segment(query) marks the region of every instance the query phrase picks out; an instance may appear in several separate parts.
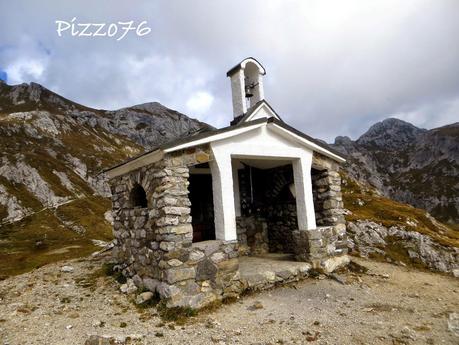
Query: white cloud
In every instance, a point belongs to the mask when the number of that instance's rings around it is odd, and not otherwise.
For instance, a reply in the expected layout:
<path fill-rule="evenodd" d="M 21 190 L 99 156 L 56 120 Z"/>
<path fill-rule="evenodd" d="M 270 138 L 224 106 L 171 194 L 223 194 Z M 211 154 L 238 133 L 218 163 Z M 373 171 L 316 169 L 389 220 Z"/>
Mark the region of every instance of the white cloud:
<path fill-rule="evenodd" d="M 193 93 L 186 103 L 186 108 L 187 108 L 189 112 L 200 114 L 204 114 L 208 112 L 208 111 L 212 105 L 214 98 L 211 94 L 205 91 L 200 91 Z"/>
<path fill-rule="evenodd" d="M 45 70 L 45 65 L 41 61 L 35 60 L 22 59 L 14 62 L 14 63 L 6 67 L 6 73 L 8 73 L 8 78 L 10 83 L 14 84 L 18 83 L 27 82 L 31 80 L 39 80 Z"/>
<path fill-rule="evenodd" d="M 410 111 L 399 112 L 389 115 L 389 117 L 395 117 L 411 123 L 419 127 L 426 127 L 430 128 L 435 127 L 439 127 L 446 124 L 454 123 L 459 121 L 459 97 L 454 99 L 426 104 Z"/>
<path fill-rule="evenodd" d="M 8 80 L 10 84 L 15 84 L 25 82 L 35 81 L 39 81 L 43 74 L 45 70 L 45 63 L 41 61 L 37 60 L 29 59 L 28 58 L 16 60 L 11 64 L 7 66 L 5 70 L 8 75 Z"/>

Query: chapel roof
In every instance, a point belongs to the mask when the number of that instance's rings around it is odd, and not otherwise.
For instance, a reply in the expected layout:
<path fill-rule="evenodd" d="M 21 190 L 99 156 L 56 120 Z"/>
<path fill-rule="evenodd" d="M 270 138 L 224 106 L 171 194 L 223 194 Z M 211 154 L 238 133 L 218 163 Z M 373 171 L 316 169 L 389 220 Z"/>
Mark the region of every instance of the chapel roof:
<path fill-rule="evenodd" d="M 131 158 L 117 165 L 103 171 L 103 172 L 107 172 L 133 161 L 153 153 L 156 151 L 162 151 L 169 150 L 184 144 L 196 142 L 210 137 L 248 127 L 263 124 L 274 124 L 293 134 L 298 136 L 306 140 L 331 153 L 330 158 L 340 162 L 346 161 L 341 153 L 332 148 L 327 144 L 308 135 L 290 126 L 284 122 L 273 117 L 269 118 L 262 118 L 245 122 L 241 120 L 236 124 L 218 129 L 208 129 L 208 128 L 195 131 L 186 135 L 157 146 L 146 152 Z M 334 156 L 338 157 L 339 159 L 334 158 Z"/>

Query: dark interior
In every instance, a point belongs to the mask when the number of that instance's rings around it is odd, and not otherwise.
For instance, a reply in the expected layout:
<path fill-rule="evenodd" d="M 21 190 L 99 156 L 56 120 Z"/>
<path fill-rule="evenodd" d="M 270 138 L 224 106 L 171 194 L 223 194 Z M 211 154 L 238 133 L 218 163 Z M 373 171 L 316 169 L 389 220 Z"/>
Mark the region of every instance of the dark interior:
<path fill-rule="evenodd" d="M 191 204 L 191 210 L 193 233 L 193 242 L 197 242 L 211 240 L 215 240 L 215 234 L 212 187 L 212 176 L 209 174 L 192 174 L 189 178 L 189 197 Z"/>
<path fill-rule="evenodd" d="M 260 169 L 246 165 L 244 169 L 239 170 L 239 181 L 241 200 L 241 216 L 247 219 L 250 219 L 254 229 L 246 228 L 247 243 L 252 250 L 258 245 L 252 243 L 251 239 L 255 237 L 259 243 L 261 238 L 265 239 L 261 242 L 268 240 L 269 252 L 274 252 L 289 253 L 293 252 L 292 244 L 293 242 L 293 231 L 298 228 L 297 219 L 296 199 L 290 190 L 290 185 L 294 183 L 293 170 L 291 163 L 290 164 L 268 169 Z M 267 227 L 267 240 L 262 229 L 263 222 Z"/>
<path fill-rule="evenodd" d="M 143 187 L 138 184 L 136 184 L 132 189 L 130 193 L 130 202 L 132 207 L 135 208 L 146 208 L 148 205 L 145 189 L 144 191 Z"/>

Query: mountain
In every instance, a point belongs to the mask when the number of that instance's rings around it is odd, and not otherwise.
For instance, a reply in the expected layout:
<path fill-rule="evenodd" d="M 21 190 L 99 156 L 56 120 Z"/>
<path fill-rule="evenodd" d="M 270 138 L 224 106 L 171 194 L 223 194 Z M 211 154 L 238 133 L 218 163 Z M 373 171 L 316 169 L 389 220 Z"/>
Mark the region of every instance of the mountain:
<path fill-rule="evenodd" d="M 112 111 L 90 108 L 71 101 L 35 83 L 10 86 L 0 81 L 0 233 L 0 277 L 24 272 L 53 261 L 87 255 L 95 250 L 97 245 L 112 239 L 109 193 L 105 178 L 100 171 L 166 141 L 210 126 L 156 103 L 148 103 Z M 378 255 L 385 260 L 402 261 L 406 263 L 420 262 L 420 266 L 447 272 L 456 268 L 459 256 L 459 236 L 456 231 L 440 223 L 424 211 L 387 198 L 391 197 L 428 210 L 443 220 L 458 223 L 458 123 L 431 130 L 420 129 L 401 120 L 389 119 L 374 125 L 356 141 L 343 137 L 337 137 L 334 147 L 349 157 L 343 176 L 343 199 L 346 208 L 351 252 L 361 255 Z"/>
<path fill-rule="evenodd" d="M 349 177 L 363 184 L 375 189 L 383 196 L 427 210 L 438 219 L 451 224 L 459 224 L 459 123 L 429 130 L 418 128 L 407 122 L 393 118 L 389 118 L 374 125 L 358 139 L 354 141 L 347 137 L 337 137 L 333 146 L 339 151 L 346 155 L 348 160 L 345 167 L 345 171 Z"/>
<path fill-rule="evenodd" d="M 81 255 L 93 251 L 95 240 L 111 240 L 111 235 L 109 191 L 104 176 L 97 174 L 102 170 L 164 142 L 208 126 L 187 116 L 156 103 L 147 103 L 113 111 L 94 109 L 73 102 L 35 83 L 10 86 L 0 81 L 0 148 L 2 152 L 0 166 L 0 273 L 17 273 L 56 259 Z"/>

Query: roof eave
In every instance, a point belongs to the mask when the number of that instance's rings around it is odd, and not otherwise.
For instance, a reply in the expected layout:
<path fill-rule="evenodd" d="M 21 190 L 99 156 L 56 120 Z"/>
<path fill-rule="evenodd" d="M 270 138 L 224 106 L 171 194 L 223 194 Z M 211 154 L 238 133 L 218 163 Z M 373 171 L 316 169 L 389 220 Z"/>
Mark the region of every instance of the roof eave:
<path fill-rule="evenodd" d="M 119 176 L 140 168 L 146 165 L 154 163 L 161 160 L 164 155 L 164 151 L 160 149 L 156 150 L 148 153 L 149 154 L 142 155 L 127 162 L 122 163 L 116 166 L 106 170 L 102 172 L 105 173 L 109 179 L 112 179 Z"/>
<path fill-rule="evenodd" d="M 269 118 L 268 122 L 289 133 L 290 135 L 295 136 L 302 142 L 306 144 L 309 148 L 326 156 L 340 163 L 346 162 L 346 159 L 342 155 L 326 145 L 319 142 L 315 139 L 310 137 L 302 132 L 295 129 L 285 123 L 274 118 Z"/>

